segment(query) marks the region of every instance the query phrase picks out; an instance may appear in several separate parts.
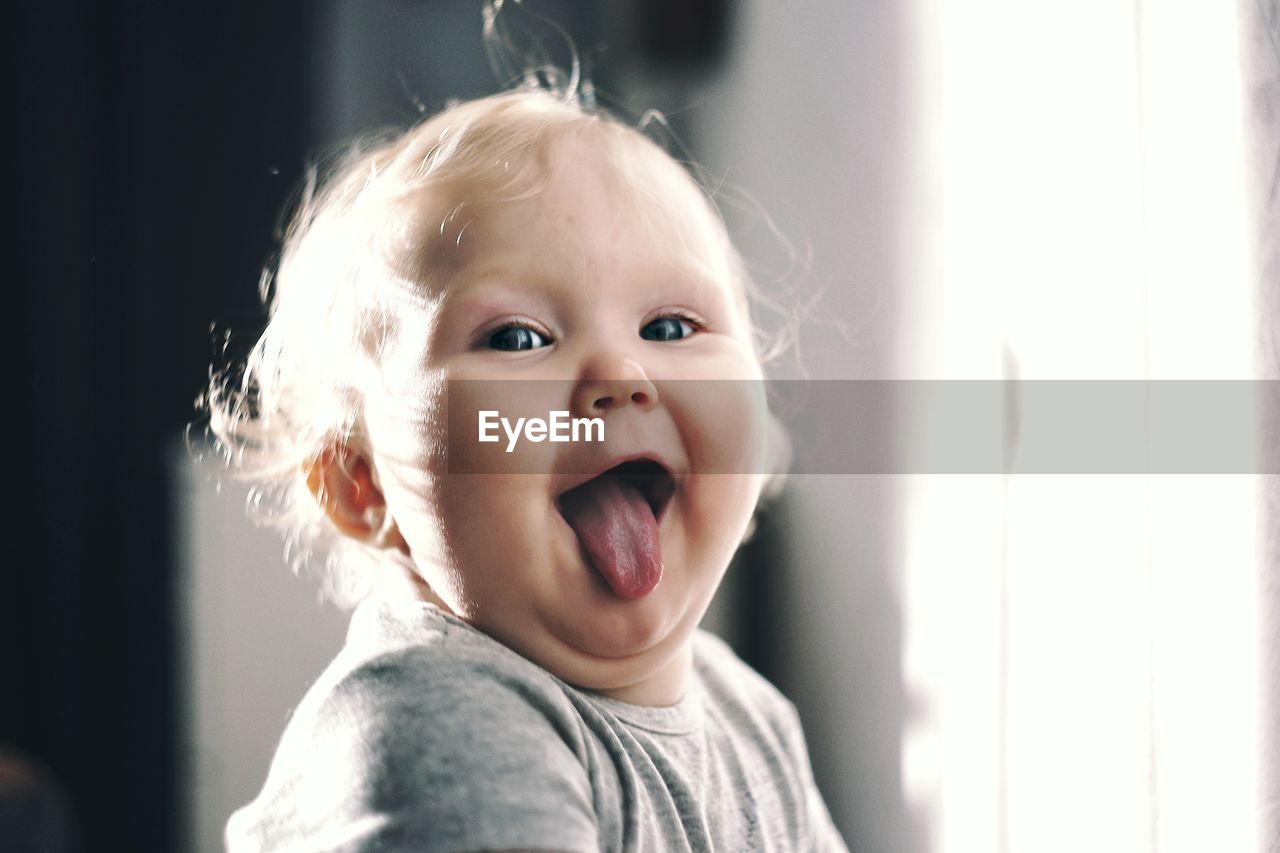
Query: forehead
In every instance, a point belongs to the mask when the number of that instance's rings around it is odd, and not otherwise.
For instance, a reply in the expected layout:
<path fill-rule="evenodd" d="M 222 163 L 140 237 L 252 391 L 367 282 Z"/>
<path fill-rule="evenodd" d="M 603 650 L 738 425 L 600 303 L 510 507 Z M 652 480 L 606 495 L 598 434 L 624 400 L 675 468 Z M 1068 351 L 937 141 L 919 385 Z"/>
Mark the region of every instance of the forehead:
<path fill-rule="evenodd" d="M 682 167 L 658 148 L 630 130 L 595 127 L 586 132 L 558 135 L 531 153 L 518 181 L 509 179 L 512 163 L 496 164 L 491 174 L 430 188 L 405 200 L 393 254 L 399 254 L 402 268 L 420 282 L 446 286 L 461 271 L 501 255 L 514 262 L 530 265 L 603 261 L 682 269 L 691 275 L 731 287 L 730 249 L 723 227 L 703 193 Z"/>

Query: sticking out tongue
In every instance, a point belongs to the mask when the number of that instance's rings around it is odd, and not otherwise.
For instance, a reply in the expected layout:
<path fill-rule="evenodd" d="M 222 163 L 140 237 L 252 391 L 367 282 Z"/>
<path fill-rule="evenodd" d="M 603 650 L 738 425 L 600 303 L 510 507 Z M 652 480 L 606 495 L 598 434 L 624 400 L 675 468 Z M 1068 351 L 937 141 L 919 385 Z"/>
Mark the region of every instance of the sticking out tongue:
<path fill-rule="evenodd" d="M 560 502 L 562 514 L 579 539 L 595 567 L 617 596 L 628 599 L 640 598 L 652 591 L 661 578 L 662 566 L 658 523 L 650 506 L 635 482 L 624 476 L 606 473 L 564 494 Z"/>

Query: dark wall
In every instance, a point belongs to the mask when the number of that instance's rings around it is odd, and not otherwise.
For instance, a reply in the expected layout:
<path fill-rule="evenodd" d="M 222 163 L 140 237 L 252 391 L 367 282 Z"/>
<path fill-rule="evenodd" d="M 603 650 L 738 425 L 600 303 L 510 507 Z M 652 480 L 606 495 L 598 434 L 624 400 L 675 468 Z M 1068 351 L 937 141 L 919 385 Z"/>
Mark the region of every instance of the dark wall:
<path fill-rule="evenodd" d="M 15 752 L 41 768 L 64 800 L 82 851 L 173 851 L 183 838 L 184 758 L 179 748 L 182 625 L 175 624 L 173 516 L 166 466 L 228 327 L 239 334 L 239 352 L 265 319 L 253 286 L 272 253 L 279 216 L 299 182 L 317 117 L 305 114 L 315 102 L 316 20 L 330 5 L 299 2 L 196 4 L 135 0 L 53 3 L 25 0 L 12 9 L 2 37 L 10 63 L 10 226 L 5 233 L 10 322 L 6 336 L 9 506 L 0 569 L 0 765 Z M 662 22 L 637 23 L 652 61 L 687 66 L 722 40 L 723 30 L 698 9 L 724 12 L 720 3 L 667 5 Z M 10 842 L 0 807 L 0 849 Z M 474 3 L 476 51 L 480 52 L 478 0 Z"/>
<path fill-rule="evenodd" d="M 7 25 L 13 112 L 6 293 L 10 295 L 7 470 L 10 488 L 0 575 L 0 742 L 43 764 L 66 793 L 83 850 L 173 851 L 179 836 L 181 759 L 174 740 L 178 710 L 170 521 L 164 454 L 190 418 L 212 355 L 210 321 L 247 329 L 262 323 L 253 285 L 272 248 L 272 228 L 303 163 L 301 53 L 307 30 L 304 3 L 186 4 L 137 1 L 49 3 L 28 1 L 11 10 Z"/>

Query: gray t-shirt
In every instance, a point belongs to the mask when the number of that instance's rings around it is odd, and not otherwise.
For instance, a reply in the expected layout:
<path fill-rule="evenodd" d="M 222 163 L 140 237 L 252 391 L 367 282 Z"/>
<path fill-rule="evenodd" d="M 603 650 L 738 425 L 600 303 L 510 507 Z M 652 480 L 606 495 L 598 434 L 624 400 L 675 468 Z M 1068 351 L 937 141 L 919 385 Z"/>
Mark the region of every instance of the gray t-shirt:
<path fill-rule="evenodd" d="M 432 604 L 367 600 L 355 611 L 345 646 L 296 708 L 278 747 L 266 782 L 258 798 L 232 815 L 226 835 L 229 851 L 449 851 L 530 848 L 575 851 L 845 850 L 814 782 L 796 709 L 717 638 L 700 630 L 694 640 L 694 677 L 680 704 L 659 708 L 630 705 L 575 688 Z"/>

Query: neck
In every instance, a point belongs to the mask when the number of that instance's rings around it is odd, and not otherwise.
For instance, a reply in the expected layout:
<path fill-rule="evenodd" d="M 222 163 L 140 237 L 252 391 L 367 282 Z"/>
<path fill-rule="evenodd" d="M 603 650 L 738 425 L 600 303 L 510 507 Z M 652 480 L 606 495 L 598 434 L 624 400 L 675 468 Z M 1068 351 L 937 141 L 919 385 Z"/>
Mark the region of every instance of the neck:
<path fill-rule="evenodd" d="M 594 691 L 611 699 L 634 705 L 656 707 L 668 707 L 676 704 L 684 697 L 692 672 L 692 642 L 686 642 L 673 658 L 655 672 L 639 681 L 605 689 L 598 689 Z"/>
<path fill-rule="evenodd" d="M 378 568 L 376 584 L 378 594 L 386 598 L 407 598 L 424 601 L 434 604 L 446 612 L 453 613 L 442 599 L 435 593 L 416 571 L 411 560 L 393 555 L 384 560 Z"/>
<path fill-rule="evenodd" d="M 657 669 L 638 680 L 605 688 L 584 688 L 614 700 L 634 705 L 653 707 L 668 707 L 679 703 L 686 691 L 692 672 L 692 639 L 687 637 L 677 652 Z M 455 613 L 417 572 L 411 560 L 392 558 L 381 563 L 376 592 L 386 598 L 408 598 L 432 603 L 447 613 Z"/>

